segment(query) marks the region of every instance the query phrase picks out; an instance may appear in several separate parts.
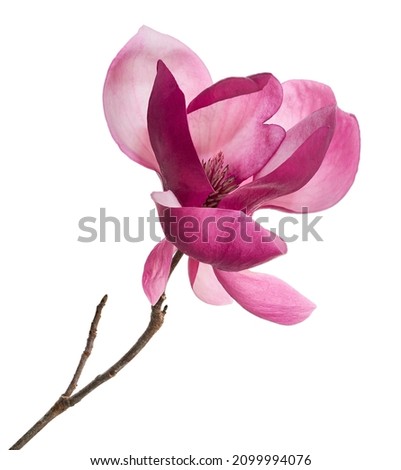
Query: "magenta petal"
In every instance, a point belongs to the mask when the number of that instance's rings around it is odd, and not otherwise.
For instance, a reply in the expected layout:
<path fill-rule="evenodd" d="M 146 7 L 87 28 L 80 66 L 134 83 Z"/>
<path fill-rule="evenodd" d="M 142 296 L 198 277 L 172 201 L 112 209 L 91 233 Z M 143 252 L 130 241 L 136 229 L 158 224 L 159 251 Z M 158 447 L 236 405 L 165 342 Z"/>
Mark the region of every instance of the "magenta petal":
<path fill-rule="evenodd" d="M 188 99 L 191 99 L 212 82 L 208 71 L 200 59 L 186 46 L 174 38 L 157 32 L 147 27 L 142 27 L 134 37 L 126 44 L 113 61 L 108 71 L 104 87 L 103 98 L 105 115 L 111 134 L 123 152 L 135 161 L 149 168 L 158 170 L 158 165 L 150 144 L 147 129 L 147 107 L 150 94 L 156 73 L 156 64 L 159 59 L 163 60 L 173 72 L 178 82 Z"/>
<path fill-rule="evenodd" d="M 227 271 L 236 271 L 246 269 L 265 262 L 285 253 L 287 249 L 285 242 L 276 235 L 267 230 L 240 211 L 199 207 L 168 207 L 164 206 L 168 193 L 153 193 L 152 196 L 157 205 L 160 219 L 166 238 L 177 247 L 177 249 L 199 261 Z"/>
<path fill-rule="evenodd" d="M 244 308 L 255 315 L 264 319 L 277 323 L 285 325 L 290 325 L 298 323 L 306 319 L 314 309 L 315 305 L 290 286 L 281 280 L 273 276 L 262 273 L 257 273 L 249 271 L 239 272 L 226 272 L 215 269 L 215 273 L 217 278 L 228 293 L 235 300 Z"/>
<path fill-rule="evenodd" d="M 264 207 L 273 199 L 294 192 L 306 185 L 320 167 L 325 156 L 334 131 L 335 113 L 335 107 L 329 107 L 321 110 L 307 118 L 294 128 L 295 132 L 289 132 L 285 141 L 273 159 L 284 160 L 276 169 L 264 176 L 259 177 L 252 182 L 241 187 L 224 198 L 220 204 L 221 208 L 241 209 L 251 214 L 260 207 Z M 292 148 L 301 142 L 300 146 L 294 152 Z M 316 126 L 321 124 L 325 125 L 315 130 Z M 304 140 L 308 132 L 314 132 Z M 287 158 L 287 153 L 293 154 Z"/>
<path fill-rule="evenodd" d="M 191 113 L 202 108 L 207 107 L 218 102 L 240 97 L 263 91 L 266 94 L 272 99 L 267 103 L 259 103 L 257 111 L 257 115 L 265 121 L 271 117 L 278 109 L 282 101 L 282 89 L 278 80 L 271 73 L 262 73 L 247 77 L 231 77 L 221 80 L 205 89 L 188 105 L 188 113 Z M 259 95 L 258 102 L 264 95 Z"/>
<path fill-rule="evenodd" d="M 283 94 L 283 99 L 281 107 L 269 122 L 277 124 L 283 127 L 287 130 L 294 126 L 300 121 L 312 113 L 324 107 L 336 105 L 336 99 L 330 87 L 318 82 L 307 80 L 290 80 L 282 84 Z"/>
<path fill-rule="evenodd" d="M 213 190 L 205 173 L 197 154 L 189 133 L 184 96 L 171 73 L 163 63 L 159 61 L 154 85 L 149 102 L 148 115 L 148 128 L 151 143 L 160 167 L 164 189 L 172 190 L 182 205 L 202 205 Z"/>
<path fill-rule="evenodd" d="M 197 297 L 201 300 L 209 304 L 216 305 L 226 305 L 232 303 L 232 299 L 217 279 L 211 266 L 203 263 L 199 263 L 196 259 L 189 258 L 188 263 L 188 272 L 192 288 Z"/>
<path fill-rule="evenodd" d="M 156 245 L 150 253 L 145 263 L 142 281 L 144 291 L 151 304 L 154 305 L 163 293 L 165 289 L 168 280 L 172 258 L 176 250 L 174 246 L 166 240 L 163 240 Z"/>
<path fill-rule="evenodd" d="M 351 187 L 355 178 L 358 168 L 360 153 L 360 135 L 358 123 L 356 119 L 353 115 L 346 113 L 337 108 L 336 117 L 336 128 L 332 140 L 322 164 L 317 172 L 306 185 L 294 193 L 286 195 L 270 201 L 269 206 L 293 212 L 303 212 L 305 207 L 311 212 L 323 210 L 332 206 L 342 199 Z"/>
<path fill-rule="evenodd" d="M 265 166 L 255 177 L 256 180 L 270 173 L 291 157 L 294 151 L 300 147 L 315 131 L 322 127 L 327 127 L 331 129 L 330 138 L 333 134 L 336 124 L 336 105 L 333 105 L 319 109 L 308 116 L 287 131 L 285 139 L 279 149 Z"/>
<path fill-rule="evenodd" d="M 241 182 L 261 169 L 275 152 L 285 136 L 285 132 L 280 126 L 263 124 L 278 110 L 282 100 L 282 91 L 280 83 L 273 75 L 265 73 L 244 78 L 228 78 L 217 83 L 205 90 L 191 102 L 188 108 L 188 120 L 193 141 L 198 154 L 201 159 L 206 161 L 221 151 L 224 155 L 225 163 L 229 165 L 230 173 L 236 177 L 237 184 Z"/>

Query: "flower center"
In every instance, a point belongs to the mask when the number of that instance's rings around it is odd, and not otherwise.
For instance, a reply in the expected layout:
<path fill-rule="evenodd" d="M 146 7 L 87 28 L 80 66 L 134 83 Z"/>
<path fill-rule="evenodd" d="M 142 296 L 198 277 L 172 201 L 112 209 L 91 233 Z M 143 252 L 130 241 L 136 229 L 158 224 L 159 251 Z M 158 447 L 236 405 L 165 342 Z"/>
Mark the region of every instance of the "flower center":
<path fill-rule="evenodd" d="M 224 156 L 221 150 L 218 154 L 211 158 L 206 162 L 202 159 L 202 165 L 207 176 L 214 190 L 208 197 L 204 203 L 204 207 L 217 207 L 223 197 L 238 187 L 234 176 L 228 173 L 229 167 L 228 165 L 224 165 Z"/>

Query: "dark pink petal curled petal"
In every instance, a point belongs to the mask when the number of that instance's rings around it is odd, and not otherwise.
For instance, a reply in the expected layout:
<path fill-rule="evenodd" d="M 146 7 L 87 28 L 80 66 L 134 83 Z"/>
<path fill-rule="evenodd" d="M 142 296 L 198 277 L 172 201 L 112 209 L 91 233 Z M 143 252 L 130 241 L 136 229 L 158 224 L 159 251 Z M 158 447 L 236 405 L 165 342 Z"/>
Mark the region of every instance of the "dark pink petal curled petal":
<path fill-rule="evenodd" d="M 199 92 L 212 83 L 209 73 L 200 59 L 186 46 L 174 38 L 157 32 L 147 27 L 142 27 L 134 37 L 126 44 L 113 61 L 108 71 L 105 83 L 103 96 L 105 116 L 112 136 L 124 153 L 137 162 L 149 168 L 158 170 L 158 165 L 150 145 L 147 129 L 147 107 L 150 94 L 156 73 L 156 64 L 159 59 L 163 60 L 174 74 L 181 88 L 189 100 L 196 96 Z"/>
<path fill-rule="evenodd" d="M 149 255 L 145 263 L 142 279 L 143 288 L 147 297 L 152 305 L 154 305 L 163 293 L 165 289 L 168 280 L 172 258 L 176 250 L 174 246 L 166 240 L 163 240 L 155 246 Z"/>
<path fill-rule="evenodd" d="M 225 163 L 229 165 L 229 172 L 236 177 L 237 184 L 241 182 L 261 169 L 275 152 L 285 136 L 285 132 L 280 126 L 263 124 L 278 110 L 282 100 L 282 91 L 280 83 L 273 75 L 265 73 L 245 78 L 228 78 L 213 85 L 204 91 L 188 105 L 188 120 L 192 138 L 199 156 L 202 160 L 206 161 L 221 151 L 224 155 Z"/>
<path fill-rule="evenodd" d="M 315 305 L 290 286 L 276 277 L 262 273 L 257 273 L 249 271 L 239 272 L 226 272 L 215 269 L 215 273 L 217 278 L 228 293 L 235 300 L 244 308 L 255 315 L 264 319 L 277 323 L 285 325 L 292 325 L 300 322 L 306 319 L 314 309 Z"/>
<path fill-rule="evenodd" d="M 272 172 L 291 157 L 295 150 L 299 148 L 316 130 L 322 127 L 327 127 L 331 129 L 331 137 L 333 134 L 336 123 L 336 106 L 332 105 L 318 110 L 309 115 L 286 132 L 286 137 L 279 149 L 265 166 L 255 177 L 256 180 Z"/>
<path fill-rule="evenodd" d="M 334 105 L 336 104 L 336 99 L 330 87 L 318 82 L 307 80 L 290 80 L 282 84 L 283 94 L 283 101 L 281 106 L 277 113 L 272 118 L 269 122 L 277 124 L 281 126 L 287 130 L 294 126 L 310 114 L 321 108 Z"/>
<path fill-rule="evenodd" d="M 171 73 L 162 61 L 158 61 L 157 73 L 152 92 L 150 97 L 148 111 L 148 127 L 151 144 L 159 164 L 165 190 L 172 190 L 182 205 L 202 205 L 213 190 L 211 186 L 199 159 L 189 133 L 186 111 L 185 98 Z"/>
<path fill-rule="evenodd" d="M 268 94 L 271 102 L 258 104 L 257 115 L 265 121 L 271 117 L 278 109 L 282 101 L 283 92 L 280 82 L 270 73 L 262 73 L 246 77 L 231 77 L 221 80 L 205 89 L 197 96 L 194 98 L 188 106 L 188 114 L 202 108 L 207 107 L 220 101 L 224 101 L 229 99 L 261 92 Z M 260 99 L 264 95 L 259 95 Z"/>
<path fill-rule="evenodd" d="M 358 168 L 360 153 L 360 135 L 358 123 L 354 116 L 346 113 L 337 108 L 336 117 L 336 128 L 330 145 L 322 164 L 317 172 L 307 184 L 296 192 L 278 198 L 269 202 L 269 206 L 292 212 L 303 212 L 305 207 L 310 212 L 323 210 L 332 206 L 342 199 L 351 187 L 355 178 Z"/>
<path fill-rule="evenodd" d="M 199 262 L 193 258 L 189 258 L 188 263 L 188 272 L 192 288 L 197 297 L 201 300 L 209 304 L 216 305 L 226 305 L 232 303 L 232 299 L 217 279 L 211 266 Z"/>
<path fill-rule="evenodd" d="M 270 204 L 271 200 L 280 196 L 292 193 L 305 186 L 308 182 L 319 169 L 325 156 L 333 134 L 335 109 L 331 108 L 324 108 L 326 110 L 331 109 L 331 113 L 326 113 L 326 127 L 320 127 L 304 140 L 298 148 L 278 167 L 270 173 L 255 180 L 239 188 L 234 192 L 225 197 L 221 202 L 219 207 L 223 208 L 240 209 L 245 210 L 249 215 L 259 208 Z M 291 146 L 284 143 L 282 147 L 284 150 L 286 146 L 292 150 L 292 144 Z M 307 123 L 310 130 L 313 131 L 314 126 L 310 126 L 310 118 Z M 296 141 L 298 146 L 298 138 Z"/>
<path fill-rule="evenodd" d="M 235 271 L 246 269 L 268 261 L 286 252 L 287 248 L 285 242 L 276 235 L 267 230 L 240 211 L 199 207 L 166 207 L 165 202 L 171 192 L 166 193 L 153 193 L 152 197 L 156 203 L 161 223 L 167 240 L 175 245 L 177 249 L 203 263 L 209 264 L 222 270 Z"/>

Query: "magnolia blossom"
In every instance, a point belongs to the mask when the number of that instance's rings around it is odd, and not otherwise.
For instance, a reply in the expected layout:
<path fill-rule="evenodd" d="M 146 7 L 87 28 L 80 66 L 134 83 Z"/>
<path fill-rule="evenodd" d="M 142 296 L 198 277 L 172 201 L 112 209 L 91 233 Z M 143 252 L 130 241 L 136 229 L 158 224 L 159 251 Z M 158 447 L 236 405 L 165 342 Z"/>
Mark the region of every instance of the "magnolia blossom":
<path fill-rule="evenodd" d="M 175 39 L 143 27 L 120 52 L 109 67 L 104 90 L 104 109 L 111 134 L 123 152 L 135 161 L 159 173 L 164 191 L 152 194 L 160 215 L 166 238 L 153 249 L 145 265 L 143 280 L 144 289 L 150 301 L 154 304 L 165 289 L 172 257 L 177 249 L 189 256 L 189 278 L 195 294 L 205 302 L 218 305 L 229 303 L 234 299 L 251 313 L 277 323 L 292 324 L 304 320 L 316 306 L 287 284 L 273 276 L 248 270 L 286 252 L 285 242 L 252 220 L 251 215 L 259 208 L 275 208 L 289 212 L 314 211 L 325 209 L 338 202 L 352 185 L 357 169 L 360 145 L 358 124 L 355 117 L 340 110 L 330 88 L 317 82 L 294 80 L 282 84 L 271 74 L 263 73 L 243 78 L 235 77 L 225 79 L 213 84 L 206 67 L 192 51 Z"/>

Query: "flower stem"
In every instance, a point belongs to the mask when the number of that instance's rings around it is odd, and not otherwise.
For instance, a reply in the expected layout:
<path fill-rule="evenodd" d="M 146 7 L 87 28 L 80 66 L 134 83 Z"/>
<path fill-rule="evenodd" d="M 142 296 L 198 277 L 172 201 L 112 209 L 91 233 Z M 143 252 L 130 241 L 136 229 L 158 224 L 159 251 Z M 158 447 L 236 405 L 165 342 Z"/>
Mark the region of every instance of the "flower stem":
<path fill-rule="evenodd" d="M 71 407 L 78 403 L 95 389 L 112 378 L 134 358 L 147 344 L 163 324 L 165 315 L 167 310 L 167 305 L 163 306 L 166 297 L 164 292 L 158 300 L 151 308 L 151 312 L 149 324 L 143 333 L 132 347 L 116 362 L 103 373 L 99 375 L 79 391 L 73 394 L 86 363 L 92 351 L 97 331 L 97 326 L 100 320 L 101 313 L 107 301 L 107 295 L 104 296 L 96 309 L 95 315 L 90 328 L 86 346 L 82 354 L 75 373 L 65 393 L 61 395 L 51 408 L 9 449 L 12 450 L 18 450 L 22 448 L 48 424 L 55 418 Z M 170 270 L 171 275 L 184 253 L 177 251 L 172 260 Z"/>

